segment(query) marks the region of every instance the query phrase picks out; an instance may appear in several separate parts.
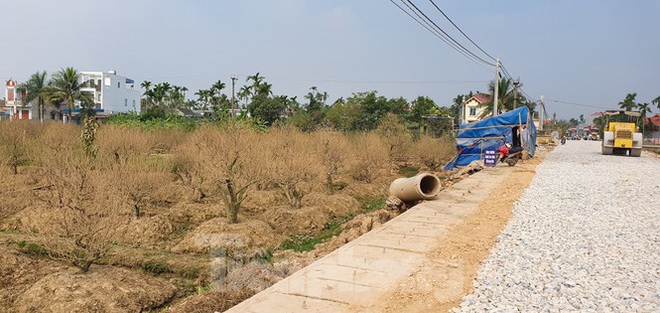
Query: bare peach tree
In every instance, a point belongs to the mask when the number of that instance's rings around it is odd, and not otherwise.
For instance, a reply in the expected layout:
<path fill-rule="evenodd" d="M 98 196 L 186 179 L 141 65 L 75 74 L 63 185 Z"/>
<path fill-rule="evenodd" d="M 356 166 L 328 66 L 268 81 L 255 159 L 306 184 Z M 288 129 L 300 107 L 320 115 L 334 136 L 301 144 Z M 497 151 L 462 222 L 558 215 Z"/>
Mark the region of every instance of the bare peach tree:
<path fill-rule="evenodd" d="M 116 192 L 113 196 L 117 197 L 128 204 L 132 208 L 133 214 L 137 219 L 143 215 L 143 208 L 149 197 L 161 184 L 170 180 L 171 176 L 166 172 L 171 169 L 159 164 L 164 162 L 162 157 L 149 155 L 150 149 L 148 135 L 142 130 L 135 128 L 130 129 L 121 127 L 107 126 L 99 130 L 96 142 L 98 148 L 95 154 L 97 161 L 96 168 L 104 170 L 108 180 L 114 182 Z"/>
<path fill-rule="evenodd" d="M 342 134 L 324 133 L 319 133 L 317 140 L 316 140 L 318 149 L 321 150 L 319 154 L 322 161 L 325 180 L 326 193 L 331 196 L 335 191 L 335 179 L 343 168 L 346 162 L 343 160 L 347 157 L 345 139 Z M 317 144 L 322 141 L 322 147 Z"/>
<path fill-rule="evenodd" d="M 350 175 L 354 180 L 366 183 L 372 183 L 384 168 L 389 168 L 388 155 L 388 147 L 383 143 L 382 139 L 379 135 L 372 133 L 360 134 L 353 135 L 350 139 L 350 145 L 353 147 L 359 147 L 359 149 L 354 149 L 349 159 L 350 160 L 349 171 Z"/>
<path fill-rule="evenodd" d="M 300 132 L 293 128 L 278 130 L 273 130 L 268 134 L 269 142 L 263 144 L 268 147 L 268 153 L 266 165 L 268 169 L 266 174 L 271 182 L 280 189 L 281 193 L 286 199 L 291 207 L 297 209 L 301 207 L 303 197 L 311 191 L 316 178 L 321 171 L 321 165 L 314 149 L 314 143 L 308 135 Z"/>
<path fill-rule="evenodd" d="M 183 145 L 182 149 L 179 153 L 195 156 L 193 168 L 202 169 L 189 172 L 200 176 L 198 181 L 206 183 L 204 189 L 208 194 L 219 194 L 225 207 L 227 220 L 231 223 L 237 223 L 242 202 L 248 197 L 250 188 L 262 178 L 262 168 L 259 156 L 262 149 L 259 142 L 258 134 L 237 124 L 238 125 L 226 125 L 222 127 L 212 126 L 205 126 L 196 131 L 188 143 Z"/>
<path fill-rule="evenodd" d="M 435 171 L 439 169 L 453 157 L 455 153 L 455 140 L 449 135 L 445 135 L 439 138 L 433 138 L 429 136 L 422 136 L 419 140 L 415 142 L 414 148 L 412 150 L 418 161 L 425 165 L 430 170 Z"/>
<path fill-rule="evenodd" d="M 100 173 L 93 169 L 93 165 L 88 158 L 78 156 L 79 151 L 71 151 L 64 158 L 61 152 L 60 158 L 56 160 L 51 159 L 46 160 L 42 175 L 48 187 L 35 190 L 35 196 L 53 212 L 48 230 L 43 234 L 46 238 L 45 246 L 49 256 L 54 259 L 64 260 L 70 262 L 84 272 L 88 271 L 92 264 L 107 255 L 110 249 L 118 228 L 126 221 L 121 202 L 117 198 L 112 196 L 114 186 L 108 184 L 108 180 Z"/>
<path fill-rule="evenodd" d="M 14 121 L 10 123 L 0 123 L 0 164 L 3 163 L 11 169 L 12 174 L 17 175 L 19 166 L 29 161 L 28 142 L 33 136 L 35 131 L 34 127 L 26 122 L 18 121 Z"/>
<path fill-rule="evenodd" d="M 388 173 L 391 173 L 391 169 L 398 163 L 408 159 L 407 155 L 411 153 L 412 141 L 412 137 L 401 120 L 396 114 L 388 113 L 382 120 L 377 128 L 376 133 L 381 136 L 381 140 L 387 145 L 387 157 L 391 165 L 388 168 Z"/>

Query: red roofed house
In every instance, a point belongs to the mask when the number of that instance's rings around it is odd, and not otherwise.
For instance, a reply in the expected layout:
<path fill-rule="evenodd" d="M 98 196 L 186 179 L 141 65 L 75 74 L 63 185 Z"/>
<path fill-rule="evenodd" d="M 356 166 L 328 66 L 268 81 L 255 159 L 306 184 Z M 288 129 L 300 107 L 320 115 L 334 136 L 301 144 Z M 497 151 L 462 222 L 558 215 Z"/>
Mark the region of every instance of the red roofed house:
<path fill-rule="evenodd" d="M 459 117 L 459 125 L 461 125 L 481 120 L 480 116 L 483 111 L 483 107 L 480 107 L 482 104 L 490 102 L 492 98 L 490 95 L 485 94 L 481 93 L 477 93 L 472 97 L 463 102 L 460 106 Z"/>
<path fill-rule="evenodd" d="M 5 106 L 8 110 L 12 119 L 32 119 L 32 108 L 31 104 L 23 101 L 25 97 L 24 91 L 18 88 L 18 84 L 14 81 L 10 79 L 6 82 L 5 91 Z"/>
<path fill-rule="evenodd" d="M 654 132 L 660 132 L 660 114 L 655 114 L 655 115 L 647 117 L 646 118 L 646 122 L 649 128 L 647 131 Z"/>

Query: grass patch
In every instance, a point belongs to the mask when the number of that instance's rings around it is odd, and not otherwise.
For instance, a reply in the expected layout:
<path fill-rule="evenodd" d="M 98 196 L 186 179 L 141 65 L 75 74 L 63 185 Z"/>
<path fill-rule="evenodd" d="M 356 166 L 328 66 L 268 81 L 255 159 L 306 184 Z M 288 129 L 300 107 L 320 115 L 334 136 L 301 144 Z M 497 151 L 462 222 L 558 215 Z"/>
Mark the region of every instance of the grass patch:
<path fill-rule="evenodd" d="M 304 252 L 314 250 L 315 246 L 326 241 L 335 236 L 339 235 L 342 231 L 341 226 L 355 217 L 353 214 L 346 215 L 348 216 L 335 218 L 326 224 L 324 228 L 318 236 L 302 235 L 295 235 L 286 240 L 281 244 L 280 248 L 286 250 L 291 249 L 297 252 Z"/>
<path fill-rule="evenodd" d="M 386 205 L 386 198 L 381 198 L 383 199 L 374 199 L 363 201 L 359 201 L 361 204 L 362 213 L 369 213 L 378 210 L 382 208 Z"/>
<path fill-rule="evenodd" d="M 409 178 L 414 176 L 418 174 L 419 172 L 420 167 L 418 166 L 407 166 L 399 169 L 399 173 L 405 177 Z"/>
<path fill-rule="evenodd" d="M 150 273 L 157 275 L 170 272 L 172 271 L 170 269 L 167 263 L 156 261 L 147 261 L 142 264 L 142 269 Z"/>
<path fill-rule="evenodd" d="M 32 243 L 25 241 L 19 241 L 18 246 L 23 253 L 34 256 L 44 256 L 48 255 L 48 252 L 46 248 L 36 243 Z"/>

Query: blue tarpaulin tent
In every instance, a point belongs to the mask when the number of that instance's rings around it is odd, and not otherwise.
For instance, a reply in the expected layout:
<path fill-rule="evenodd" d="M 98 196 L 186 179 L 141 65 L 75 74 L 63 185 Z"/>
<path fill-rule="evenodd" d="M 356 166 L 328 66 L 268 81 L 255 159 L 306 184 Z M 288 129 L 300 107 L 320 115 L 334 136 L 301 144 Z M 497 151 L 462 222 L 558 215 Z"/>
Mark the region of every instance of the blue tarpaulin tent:
<path fill-rule="evenodd" d="M 476 161 L 483 160 L 483 154 L 484 150 L 491 149 L 496 150 L 504 144 L 504 140 L 511 143 L 515 146 L 521 146 L 528 151 L 530 156 L 534 156 L 537 132 L 529 109 L 524 106 L 508 112 L 479 121 L 459 126 L 456 141 L 457 145 L 458 155 L 447 164 L 444 168 L 446 170 L 452 170 L 458 166 L 465 166 L 476 160 Z M 522 126 L 526 126 L 526 129 L 520 130 Z M 523 144 L 520 143 L 520 137 L 522 137 Z"/>

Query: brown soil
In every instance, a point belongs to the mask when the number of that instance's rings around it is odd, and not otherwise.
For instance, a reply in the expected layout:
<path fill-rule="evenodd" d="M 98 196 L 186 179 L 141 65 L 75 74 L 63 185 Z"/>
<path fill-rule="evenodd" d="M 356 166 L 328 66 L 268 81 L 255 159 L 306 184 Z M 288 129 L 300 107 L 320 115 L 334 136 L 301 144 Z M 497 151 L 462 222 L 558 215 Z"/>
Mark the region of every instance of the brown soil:
<path fill-rule="evenodd" d="M 22 294 L 14 303 L 14 312 L 140 312 L 161 306 L 174 296 L 177 288 L 166 281 L 125 269 L 95 266 L 87 273 L 79 273 L 76 269 L 65 270 L 53 273 L 39 280 Z"/>
<path fill-rule="evenodd" d="M 439 239 L 437 247 L 427 255 L 427 261 L 421 266 L 408 278 L 400 282 L 395 292 L 384 297 L 377 307 L 367 309 L 371 312 L 447 312 L 460 304 L 463 297 L 473 291 L 473 282 L 482 263 L 488 256 L 496 241 L 497 236 L 501 233 L 511 216 L 514 204 L 531 181 L 535 174 L 534 168 L 543 160 L 544 152 L 537 157 L 518 164 L 515 169 L 505 181 L 511 182 L 494 190 L 489 198 L 480 203 L 477 211 L 466 219 L 450 229 L 445 237 Z"/>
<path fill-rule="evenodd" d="M 249 220 L 241 223 L 233 224 L 227 223 L 226 218 L 215 218 L 203 223 L 193 231 L 183 240 L 172 249 L 173 252 L 182 253 L 207 253 L 214 249 L 233 249 L 231 250 L 265 247 L 269 247 L 278 242 L 278 238 L 271 227 L 267 223 L 257 220 Z"/>
<path fill-rule="evenodd" d="M 9 312 L 13 302 L 27 290 L 33 284 L 49 274 L 65 268 L 56 262 L 49 261 L 39 258 L 33 258 L 0 245 L 0 312 Z"/>

